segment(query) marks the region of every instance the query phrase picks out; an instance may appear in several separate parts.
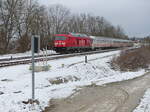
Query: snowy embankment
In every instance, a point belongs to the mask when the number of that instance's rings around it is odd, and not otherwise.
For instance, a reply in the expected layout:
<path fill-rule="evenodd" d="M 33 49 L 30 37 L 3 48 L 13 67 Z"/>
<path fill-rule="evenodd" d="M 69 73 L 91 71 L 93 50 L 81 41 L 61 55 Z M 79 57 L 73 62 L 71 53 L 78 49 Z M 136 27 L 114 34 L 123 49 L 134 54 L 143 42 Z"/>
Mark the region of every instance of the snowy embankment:
<path fill-rule="evenodd" d="M 84 61 L 84 56 L 68 58 L 66 59 L 61 59 L 47 62 L 51 67 L 50 71 L 46 72 L 39 72 L 35 74 L 35 81 L 36 79 L 35 88 L 35 98 L 41 103 L 38 105 L 34 105 L 34 106 L 29 104 L 27 105 L 23 103 L 22 102 L 22 101 L 26 101 L 31 98 L 31 72 L 29 69 L 29 65 L 20 65 L 11 67 L 3 68 L 0 69 L 0 112 L 32 112 L 34 109 L 36 112 L 40 112 L 44 107 L 48 106 L 49 101 L 50 99 L 67 97 L 73 93 L 82 86 L 94 84 L 102 85 L 103 84 L 114 82 L 131 79 L 138 77 L 144 74 L 145 72 L 144 70 L 140 70 L 136 72 L 128 72 L 122 73 L 118 71 L 114 71 L 111 67 L 109 63 L 113 56 L 118 55 L 120 51 L 113 51 L 113 52 L 91 55 L 88 56 L 88 60 L 93 59 L 97 59 L 92 61 L 88 61 L 88 63 L 83 63 L 73 64 L 79 62 Z M 41 63 L 36 63 L 39 64 Z"/>

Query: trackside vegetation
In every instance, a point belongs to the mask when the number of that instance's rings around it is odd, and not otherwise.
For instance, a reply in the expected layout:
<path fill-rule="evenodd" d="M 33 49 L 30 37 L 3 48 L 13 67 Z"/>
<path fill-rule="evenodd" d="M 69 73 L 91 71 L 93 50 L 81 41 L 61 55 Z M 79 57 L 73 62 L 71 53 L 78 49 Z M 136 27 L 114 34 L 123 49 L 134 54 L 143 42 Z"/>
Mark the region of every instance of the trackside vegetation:
<path fill-rule="evenodd" d="M 119 56 L 113 58 L 111 62 L 111 65 L 114 69 L 122 71 L 136 71 L 140 69 L 148 69 L 150 66 L 150 46 L 143 46 L 143 47 L 132 50 L 125 50 L 121 52 Z"/>
<path fill-rule="evenodd" d="M 119 25 L 115 26 L 113 25 L 103 17 L 101 16 L 95 16 L 91 14 L 83 13 L 75 14 L 68 8 L 60 4 L 56 4 L 47 6 L 47 7 L 39 4 L 36 0 L 32 0 L 32 3 L 29 4 L 28 0 L 0 0 L 0 54 L 17 53 L 25 52 L 30 50 L 31 44 L 30 46 L 31 41 L 30 41 L 33 34 L 39 35 L 40 37 L 41 44 L 40 45 L 41 49 L 46 48 L 46 46 L 50 46 L 48 47 L 52 49 L 53 45 L 53 36 L 56 34 L 60 34 L 64 33 L 65 34 L 69 32 L 74 32 L 83 33 L 96 36 L 104 36 L 118 38 L 128 38 L 128 37 L 124 32 L 123 28 Z"/>

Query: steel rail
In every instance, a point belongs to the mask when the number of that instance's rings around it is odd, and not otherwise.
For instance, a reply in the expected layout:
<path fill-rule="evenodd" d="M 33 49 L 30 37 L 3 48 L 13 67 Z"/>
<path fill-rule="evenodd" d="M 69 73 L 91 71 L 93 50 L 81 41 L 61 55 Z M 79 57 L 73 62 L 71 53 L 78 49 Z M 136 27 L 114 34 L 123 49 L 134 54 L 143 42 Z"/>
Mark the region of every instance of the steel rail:
<path fill-rule="evenodd" d="M 79 56 L 88 55 L 100 53 L 108 52 L 113 51 L 120 50 L 123 48 L 116 48 L 118 49 L 114 49 L 102 50 L 89 52 L 77 53 L 69 54 L 59 55 L 61 54 L 57 55 L 59 54 L 55 55 L 57 54 L 53 55 L 48 55 L 47 60 L 50 61 L 48 60 L 53 60 L 65 58 Z M 1 62 L 0 63 L 0 68 L 5 67 L 11 66 L 24 64 L 28 64 L 32 62 L 30 58 L 23 58 L 26 60 L 20 59 L 22 60 L 17 60 L 16 58 L 16 61 Z M 36 58 L 35 61 L 35 62 L 39 62 L 47 59 L 43 57 L 40 58 Z M 132 50 L 131 48 L 130 50 Z"/>
<path fill-rule="evenodd" d="M 26 56 L 14 57 L 10 56 L 10 58 L 4 58 L 0 59 L 0 62 L 5 61 L 17 60 L 28 59 L 32 58 L 32 56 Z M 35 55 L 35 58 L 42 57 L 44 56 L 42 55 Z M 61 54 L 50 54 L 47 56 L 59 55 Z"/>

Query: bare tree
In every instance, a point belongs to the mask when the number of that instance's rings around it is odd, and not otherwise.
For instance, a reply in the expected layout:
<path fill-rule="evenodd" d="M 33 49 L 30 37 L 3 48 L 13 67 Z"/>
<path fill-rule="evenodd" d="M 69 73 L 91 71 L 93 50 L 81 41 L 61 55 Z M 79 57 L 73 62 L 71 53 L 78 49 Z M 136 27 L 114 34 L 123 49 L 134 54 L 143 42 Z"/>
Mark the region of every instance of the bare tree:
<path fill-rule="evenodd" d="M 3 42 L 0 44 L 3 44 L 3 48 L 0 49 L 3 49 L 4 53 L 7 52 L 9 45 L 9 44 L 11 40 L 15 34 L 16 33 L 15 22 L 15 15 L 17 7 L 19 0 L 3 0 L 1 1 L 0 14 L 0 18 L 2 29 L 3 35 L 2 39 L 3 37 Z"/>
<path fill-rule="evenodd" d="M 28 1 L 29 0 L 20 0 L 17 12 L 15 17 L 16 21 L 17 35 L 18 39 L 16 48 L 18 52 L 24 52 L 30 49 L 30 41 L 32 28 L 33 18 L 35 6 L 35 3 L 34 2 L 30 2 L 30 5 Z"/>
<path fill-rule="evenodd" d="M 52 22 L 52 25 L 51 26 L 53 31 L 51 32 L 55 33 L 59 33 L 64 32 L 64 30 L 66 26 L 69 19 L 70 14 L 70 10 L 67 8 L 63 6 L 58 4 L 59 5 L 52 5 L 49 9 L 49 20 L 51 24 Z"/>
<path fill-rule="evenodd" d="M 92 35 L 101 36 L 113 37 L 118 38 L 127 38 L 127 37 L 124 33 L 123 29 L 119 26 L 115 27 L 110 23 L 103 17 L 98 16 L 94 16 L 89 14 L 81 13 L 83 14 L 71 14 L 70 10 L 67 8 L 59 4 L 55 5 L 52 5 L 47 8 L 44 6 L 39 5 L 36 1 L 36 0 L 24 0 L 0 0 L 0 53 L 8 53 L 12 48 L 18 50 L 18 52 L 24 52 L 30 49 L 30 41 L 32 34 L 36 34 L 40 35 L 41 39 L 41 48 L 45 48 L 48 43 L 51 47 L 54 39 L 52 38 L 54 34 L 72 32 L 77 32 L 84 33 Z M 14 45 L 14 41 L 18 43 Z"/>

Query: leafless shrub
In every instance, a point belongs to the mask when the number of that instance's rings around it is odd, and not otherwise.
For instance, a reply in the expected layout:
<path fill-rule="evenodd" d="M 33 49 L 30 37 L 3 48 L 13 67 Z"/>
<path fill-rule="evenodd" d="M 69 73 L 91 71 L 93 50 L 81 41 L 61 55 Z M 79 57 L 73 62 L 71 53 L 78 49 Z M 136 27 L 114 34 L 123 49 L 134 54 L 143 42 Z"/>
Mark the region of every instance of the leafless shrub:
<path fill-rule="evenodd" d="M 150 47 L 142 47 L 134 50 L 122 51 L 120 55 L 120 56 L 113 58 L 112 62 L 111 60 L 111 66 L 112 64 L 113 68 L 118 69 L 122 71 L 134 71 L 141 68 L 148 68 L 148 67 L 150 64 Z"/>
<path fill-rule="evenodd" d="M 17 42 L 18 46 L 17 47 L 17 51 L 20 52 L 24 52 L 28 50 L 30 50 L 30 42 L 31 44 L 30 39 L 27 35 L 23 35 L 22 38 L 20 38 Z"/>

